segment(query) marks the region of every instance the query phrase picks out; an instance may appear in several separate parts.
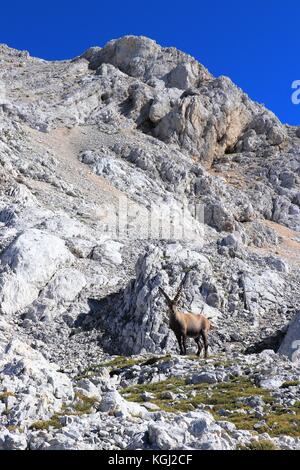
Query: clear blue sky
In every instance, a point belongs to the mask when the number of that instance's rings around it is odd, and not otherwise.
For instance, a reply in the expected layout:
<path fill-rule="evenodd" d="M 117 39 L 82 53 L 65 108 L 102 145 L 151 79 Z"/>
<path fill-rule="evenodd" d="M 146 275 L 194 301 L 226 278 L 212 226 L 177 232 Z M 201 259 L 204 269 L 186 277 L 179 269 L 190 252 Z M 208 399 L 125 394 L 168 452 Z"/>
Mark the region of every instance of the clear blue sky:
<path fill-rule="evenodd" d="M 300 80 L 300 0 L 220 0 L 200 1 L 192 0 L 172 1 L 112 0 L 100 1 L 86 0 L 77 4 L 67 1 L 36 2 L 28 0 L 1 3 L 1 10 L 0 42 L 16 48 L 29 50 L 32 55 L 47 59 L 64 59 L 76 56 L 92 45 L 104 45 L 108 40 L 127 34 L 144 35 L 154 39 L 163 46 L 174 46 L 194 56 L 215 75 L 227 75 L 254 99 L 264 104 L 278 115 L 283 122 L 300 126 L 300 105 L 293 105 L 291 101 L 291 83 L 295 80 Z"/>

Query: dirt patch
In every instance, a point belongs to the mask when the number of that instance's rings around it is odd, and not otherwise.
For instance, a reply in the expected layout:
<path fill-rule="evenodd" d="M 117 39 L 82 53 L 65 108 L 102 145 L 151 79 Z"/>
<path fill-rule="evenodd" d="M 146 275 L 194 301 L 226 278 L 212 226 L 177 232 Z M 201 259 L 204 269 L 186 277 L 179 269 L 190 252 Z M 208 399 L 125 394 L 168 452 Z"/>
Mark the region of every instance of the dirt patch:
<path fill-rule="evenodd" d="M 266 255 L 271 253 L 281 258 L 286 261 L 290 264 L 295 267 L 300 267 L 300 233 L 292 230 L 284 226 L 274 222 L 266 220 L 261 220 L 260 222 L 268 227 L 272 228 L 279 236 L 281 241 L 279 245 L 275 246 L 271 245 L 267 248 L 251 247 L 251 250 Z"/>

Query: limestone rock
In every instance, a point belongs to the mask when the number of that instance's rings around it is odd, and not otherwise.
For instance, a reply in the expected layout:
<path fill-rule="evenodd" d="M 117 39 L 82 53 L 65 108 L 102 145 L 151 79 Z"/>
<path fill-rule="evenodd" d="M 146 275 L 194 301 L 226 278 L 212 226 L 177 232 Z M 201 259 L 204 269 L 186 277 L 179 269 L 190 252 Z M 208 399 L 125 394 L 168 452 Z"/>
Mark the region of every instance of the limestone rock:
<path fill-rule="evenodd" d="M 36 229 L 31 229 L 20 234 L 5 251 L 1 257 L 2 275 L 1 296 L 1 310 L 5 313 L 11 313 L 25 307 L 38 297 L 39 290 L 47 284 L 60 265 L 72 261 L 73 257 L 62 240 L 57 237 Z"/>
<path fill-rule="evenodd" d="M 3 450 L 26 450 L 27 446 L 27 439 L 25 434 L 13 434 L 6 430 L 2 430 L 1 432 L 0 430 L 0 449 Z"/>
<path fill-rule="evenodd" d="M 291 361 L 296 362 L 300 362 L 300 355 L 299 351 L 300 343 L 300 313 L 297 311 L 289 326 L 285 336 L 279 348 L 278 353 L 288 357 Z"/>
<path fill-rule="evenodd" d="M 22 425 L 27 425 L 39 420 L 50 418 L 54 412 L 59 411 L 63 402 L 71 401 L 74 396 L 73 387 L 70 378 L 57 371 L 58 366 L 49 363 L 40 352 L 36 351 L 29 346 L 16 339 L 7 344 L 5 351 L 0 357 L 0 376 L 3 389 L 9 391 L 16 399 L 7 414 L 7 418 L 8 424 L 17 426 Z"/>
<path fill-rule="evenodd" d="M 154 41 L 145 37 L 126 36 L 119 39 L 110 41 L 104 48 L 91 48 L 82 56 L 89 60 L 91 68 L 96 68 L 103 63 L 109 63 L 120 69 L 123 72 L 129 75 L 140 78 L 146 81 L 155 78 L 164 80 L 167 86 L 171 86 L 184 89 L 200 81 L 209 79 L 210 75 L 206 69 L 189 56 L 180 52 L 173 48 L 162 48 Z"/>

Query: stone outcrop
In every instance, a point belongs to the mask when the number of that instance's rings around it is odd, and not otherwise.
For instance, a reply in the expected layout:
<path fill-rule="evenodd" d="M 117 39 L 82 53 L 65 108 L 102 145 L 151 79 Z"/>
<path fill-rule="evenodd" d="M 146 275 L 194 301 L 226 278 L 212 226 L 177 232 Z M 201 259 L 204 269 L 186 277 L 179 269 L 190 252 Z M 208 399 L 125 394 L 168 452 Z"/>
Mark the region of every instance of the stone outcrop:
<path fill-rule="evenodd" d="M 298 311 L 295 316 L 292 320 L 289 326 L 285 336 L 279 348 L 278 353 L 288 357 L 291 361 L 299 363 L 300 359 L 300 319 L 300 315 Z"/>

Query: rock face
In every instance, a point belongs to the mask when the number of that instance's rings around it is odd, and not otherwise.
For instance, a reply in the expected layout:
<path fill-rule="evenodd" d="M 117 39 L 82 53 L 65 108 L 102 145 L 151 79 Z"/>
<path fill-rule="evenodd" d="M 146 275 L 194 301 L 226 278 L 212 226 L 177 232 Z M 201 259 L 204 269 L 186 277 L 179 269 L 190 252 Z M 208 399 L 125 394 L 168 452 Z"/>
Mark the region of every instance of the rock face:
<path fill-rule="evenodd" d="M 87 59 L 91 68 L 96 69 L 102 65 L 109 63 L 131 77 L 139 78 L 151 87 L 159 88 L 159 93 L 155 96 L 153 91 L 139 85 L 140 92 L 143 96 L 143 105 L 147 107 L 150 121 L 155 124 L 154 135 L 169 143 L 174 142 L 191 154 L 199 156 L 202 160 L 210 163 L 215 155 L 222 154 L 227 150 L 233 148 L 242 134 L 252 131 L 258 142 L 262 137 L 272 145 L 280 145 L 284 140 L 286 135 L 277 119 L 271 114 L 258 105 L 252 103 L 242 91 L 235 87 L 227 77 L 216 79 L 209 74 L 207 70 L 192 58 L 172 48 L 162 48 L 153 41 L 143 37 L 128 36 L 118 40 L 110 41 L 103 49 L 91 48 L 82 57 Z M 168 88 L 173 88 L 186 91 L 179 96 L 176 103 L 170 96 Z"/>
<path fill-rule="evenodd" d="M 168 291 L 171 297 L 175 296 L 179 285 L 185 271 L 193 265 L 194 270 L 191 274 L 187 294 L 190 299 L 189 304 L 196 313 L 202 311 L 215 319 L 221 314 L 218 310 L 205 303 L 205 296 L 210 296 L 210 290 L 214 292 L 212 269 L 208 259 L 198 252 L 183 247 L 177 243 L 168 245 L 163 249 L 154 248 L 145 256 L 140 257 L 136 266 L 136 280 L 126 288 L 115 311 L 115 324 L 112 326 L 114 320 L 110 317 L 106 326 L 104 319 L 104 326 L 108 333 L 108 340 L 111 344 L 113 338 L 118 342 L 120 351 L 126 354 L 134 354 L 146 352 L 154 352 L 177 349 L 177 342 L 174 334 L 168 326 L 168 309 L 163 298 L 159 293 L 158 286 L 162 287 Z M 169 283 L 174 286 L 171 293 Z"/>
<path fill-rule="evenodd" d="M 298 311 L 295 316 L 291 322 L 289 326 L 285 336 L 278 351 L 278 353 L 288 357 L 291 361 L 299 363 L 300 361 L 300 354 L 299 350 L 300 344 L 300 314 Z"/>
<path fill-rule="evenodd" d="M 40 291 L 47 283 L 60 265 L 72 260 L 72 256 L 61 239 L 36 229 L 32 229 L 21 233 L 4 252 L 1 257 L 1 264 L 3 267 L 3 280 L 0 294 L 2 298 L 0 306 L 3 313 L 13 313 L 25 307 L 31 303 L 38 297 Z"/>
<path fill-rule="evenodd" d="M 53 414 L 61 409 L 62 403 L 72 399 L 74 396 L 73 387 L 70 379 L 64 374 L 57 371 L 58 367 L 48 362 L 40 352 L 34 350 L 18 340 L 12 340 L 6 347 L 0 361 L 1 386 L 6 399 L 6 412 L 5 424 L 9 426 L 25 426 L 41 419 L 50 418 Z"/>
<path fill-rule="evenodd" d="M 145 82 L 157 79 L 163 81 L 167 87 L 185 90 L 187 88 L 198 85 L 202 82 L 207 80 L 212 77 L 207 70 L 193 58 L 173 48 L 162 48 L 154 41 L 146 37 L 127 36 L 118 40 L 112 40 L 103 48 L 92 48 L 85 52 L 82 56 L 88 60 L 91 68 L 96 69 L 104 63 L 108 63 L 119 69 L 124 73 L 133 77 L 141 79 Z"/>
<path fill-rule="evenodd" d="M 201 160 L 210 164 L 215 156 L 222 154 L 227 150 L 234 146 L 242 131 L 248 123 L 251 118 L 251 107 L 245 106 L 242 93 L 237 89 L 233 85 L 227 78 L 221 78 L 211 81 L 198 89 L 198 93 L 194 95 L 183 96 L 167 115 L 163 117 L 155 129 L 155 135 L 167 142 L 173 142 L 178 144 L 191 154 L 199 156 Z M 213 101 L 209 99 L 213 95 Z"/>
<path fill-rule="evenodd" d="M 253 101 L 226 77 L 214 77 L 191 56 L 172 48 L 165 48 L 145 37 L 124 36 L 101 47 L 93 47 L 72 60 L 48 62 L 1 44 L 0 48 L 0 449 L 225 449 L 269 445 L 284 449 L 300 449 L 299 438 L 290 417 L 299 415 L 299 361 L 294 347 L 299 335 L 300 153 L 299 128 L 282 125 L 273 113 Z M 168 325 L 168 307 L 158 291 L 160 286 L 173 298 L 185 272 L 189 269 L 178 308 L 210 317 L 214 327 L 209 336 L 209 361 L 192 359 L 197 347 L 193 340 L 188 342 L 189 357 L 178 357 L 177 340 Z M 288 417 L 281 428 L 275 425 L 282 416 Z"/>

